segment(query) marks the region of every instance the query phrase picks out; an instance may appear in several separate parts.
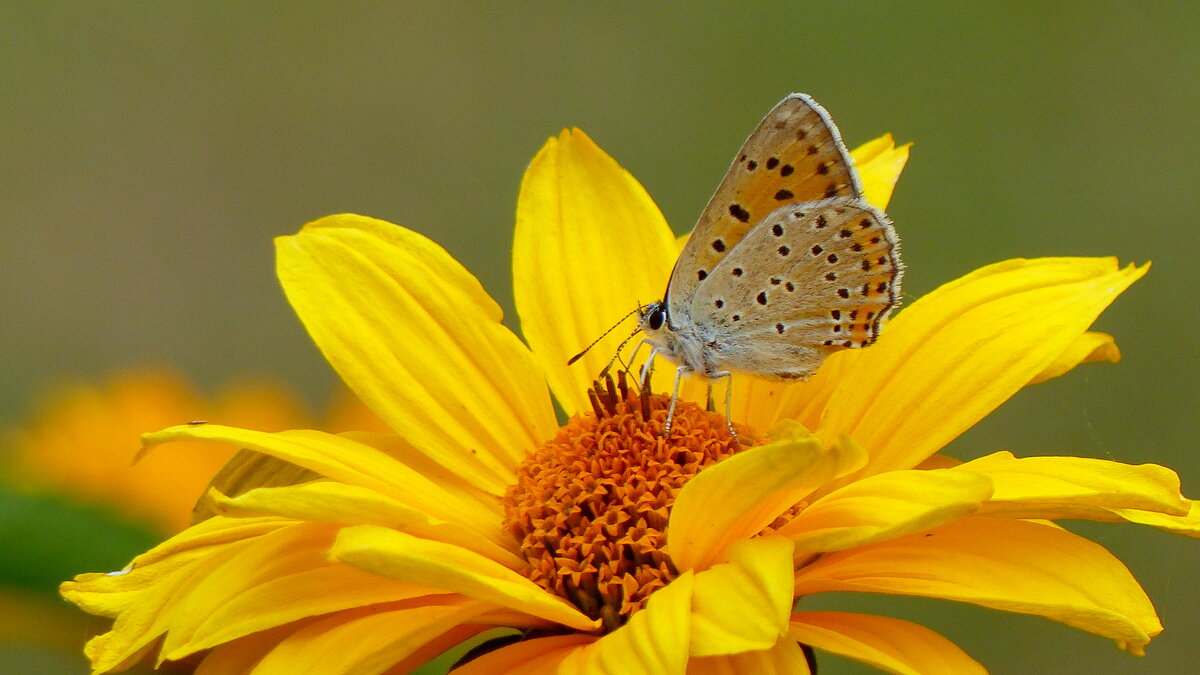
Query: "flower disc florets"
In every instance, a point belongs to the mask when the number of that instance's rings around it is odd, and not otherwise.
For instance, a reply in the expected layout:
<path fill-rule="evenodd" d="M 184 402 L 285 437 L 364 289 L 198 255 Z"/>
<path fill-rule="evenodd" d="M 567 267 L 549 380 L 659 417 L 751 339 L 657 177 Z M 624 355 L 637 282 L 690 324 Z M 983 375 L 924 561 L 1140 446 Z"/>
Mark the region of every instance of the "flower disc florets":
<path fill-rule="evenodd" d="M 679 401 L 676 407 L 669 439 L 662 436 L 670 396 L 638 394 L 610 385 L 589 391 L 595 413 L 575 416 L 548 442 L 528 455 L 517 469 L 517 481 L 505 496 L 506 527 L 520 540 L 524 557 L 530 564 L 529 579 L 571 602 L 588 615 L 602 620 L 606 631 L 616 629 L 641 607 L 652 592 L 668 583 L 678 574 L 665 549 L 669 513 L 679 489 L 700 470 L 743 449 L 729 432 L 723 415 L 705 411 L 693 403 Z M 748 430 L 739 429 L 739 435 L 749 443 Z"/>

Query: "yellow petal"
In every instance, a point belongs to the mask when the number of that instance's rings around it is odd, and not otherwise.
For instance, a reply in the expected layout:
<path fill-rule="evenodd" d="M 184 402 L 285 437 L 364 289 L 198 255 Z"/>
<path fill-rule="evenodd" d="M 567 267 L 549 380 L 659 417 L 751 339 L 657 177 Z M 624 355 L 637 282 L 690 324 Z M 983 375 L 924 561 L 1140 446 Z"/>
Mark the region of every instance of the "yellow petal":
<path fill-rule="evenodd" d="M 797 595 L 834 591 L 874 592 L 950 599 L 1013 612 L 1038 615 L 1112 639 L 1135 653 L 1163 629 L 1147 596 L 1125 566 L 1103 547 L 1069 532 L 1026 521 L 971 516 L 929 532 L 830 554 L 797 572 Z"/>
<path fill-rule="evenodd" d="M 478 531 L 484 524 L 479 522 L 472 528 L 431 517 L 424 512 L 369 489 L 335 482 L 315 482 L 291 487 L 255 489 L 233 499 L 214 492 L 213 503 L 221 515 L 250 516 L 275 515 L 308 521 L 329 522 L 346 525 L 371 524 L 397 529 L 417 536 L 457 545 L 480 554 L 513 569 L 521 568 L 527 564 L 517 551 L 520 545 L 502 530 L 498 519 L 494 524 L 495 533 L 488 537 L 480 537 Z M 507 540 L 511 545 L 505 548 L 495 542 Z"/>
<path fill-rule="evenodd" d="M 992 493 L 992 483 L 984 476 L 944 470 L 930 471 L 907 470 L 884 473 L 856 481 L 816 500 L 775 533 L 793 539 L 798 557 L 806 553 L 836 551 L 931 529 L 978 510 Z"/>
<path fill-rule="evenodd" d="M 793 548 L 790 541 L 781 537 L 766 537 L 737 541 L 729 548 L 729 563 L 719 564 L 696 574 L 692 608 L 690 655 L 695 656 L 723 655 L 770 649 L 787 630 L 790 611 L 793 600 Z"/>
<path fill-rule="evenodd" d="M 1179 492 L 1180 478 L 1171 470 L 1161 466 L 1149 464 L 1135 466 L 1106 460 L 1074 457 L 1039 457 L 1017 458 L 1008 452 L 1002 451 L 962 464 L 949 472 L 969 472 L 989 478 L 995 486 L 995 492 L 983 508 L 983 513 L 1001 513 L 1010 518 L 1079 518 L 1111 520 L 1113 509 L 1133 509 L 1182 516 L 1188 514 L 1189 502 Z"/>
<path fill-rule="evenodd" d="M 380 579 L 355 568 L 330 562 L 324 554 L 333 541 L 337 527 L 324 524 L 305 523 L 258 538 L 252 545 L 227 555 L 222 555 L 194 566 L 201 571 L 188 586 L 170 597 L 171 611 L 175 614 L 161 648 L 162 659 L 174 660 L 253 633 L 310 617 L 389 602 L 444 596 L 438 590 L 389 579 Z"/>
<path fill-rule="evenodd" d="M 214 517 L 205 523 L 208 527 L 196 536 L 178 536 L 147 554 L 134 560 L 131 569 L 99 578 L 104 575 L 82 575 L 76 578 L 76 588 L 62 587 L 63 596 L 78 603 L 76 592 L 82 594 L 134 588 L 138 590 L 131 604 L 121 611 L 111 630 L 90 640 L 84 649 L 95 671 L 102 672 L 119 668 L 141 657 L 160 636 L 179 622 L 194 622 L 199 618 L 181 613 L 177 599 L 184 597 L 205 579 L 211 566 L 218 565 L 253 547 L 258 537 L 240 538 L 243 533 L 263 527 L 266 523 L 253 523 L 244 528 L 222 528 L 228 519 Z M 142 570 L 138 563 L 144 560 L 152 570 Z M 215 541 L 211 548 L 198 544 L 204 541 Z M 176 547 L 180 552 L 172 556 L 167 552 Z M 153 559 L 162 555 L 170 556 L 160 561 Z M 276 532 L 262 535 L 268 537 L 283 530 L 276 528 Z"/>
<path fill-rule="evenodd" d="M 554 675 L 559 672 L 559 666 L 569 655 L 596 640 L 594 636 L 573 633 L 525 640 L 486 653 L 453 670 L 454 675 L 493 675 L 497 673 L 520 673 L 524 675 Z"/>
<path fill-rule="evenodd" d="M 492 603 L 584 631 L 593 630 L 599 625 L 574 608 L 521 575 L 487 558 L 453 545 L 422 539 L 390 529 L 371 525 L 362 525 L 343 529 L 329 553 L 331 558 L 354 566 L 377 575 L 442 589 Z"/>
<path fill-rule="evenodd" d="M 526 171 L 519 197 L 513 254 L 514 298 L 523 331 L 558 400 L 568 415 L 589 409 L 585 390 L 613 355 L 620 341 L 636 326 L 631 319 L 595 346 L 578 362 L 568 368 L 565 362 L 642 303 L 660 300 L 677 253 L 670 228 L 644 188 L 580 130 L 574 128 L 548 140 Z"/>
<path fill-rule="evenodd" d="M 687 675 L 741 675 L 745 673 L 752 673 L 756 675 L 809 675 L 811 671 L 806 657 L 800 645 L 793 639 L 785 635 L 779 639 L 773 647 L 767 649 L 736 654 L 694 658 L 689 661 Z"/>
<path fill-rule="evenodd" d="M 727 547 L 735 541 L 753 536 L 811 492 L 836 477 L 855 470 L 866 461 L 861 449 L 849 442 L 825 448 L 813 437 L 801 435 L 794 428 L 778 441 L 748 449 L 705 469 L 688 481 L 678 495 L 669 517 L 667 551 L 678 569 L 704 569 L 721 560 Z"/>
<path fill-rule="evenodd" d="M 302 625 L 298 623 L 258 632 L 218 646 L 207 652 L 193 675 L 228 675 L 232 673 L 251 673 L 260 660 L 282 640 L 297 630 Z"/>
<path fill-rule="evenodd" d="M 318 474 L 297 465 L 248 449 L 243 449 L 236 452 L 219 470 L 212 478 L 193 506 L 192 515 L 192 525 L 217 515 L 208 493 L 214 491 L 231 496 L 237 496 L 257 487 L 274 487 L 298 484 L 319 478 Z"/>
<path fill-rule="evenodd" d="M 340 482 L 373 490 L 439 519 L 460 524 L 476 530 L 483 536 L 495 536 L 495 523 L 500 519 L 499 505 L 493 504 L 490 508 L 469 495 L 455 492 L 452 485 L 444 485 L 425 476 L 378 450 L 348 437 L 307 430 L 267 433 L 214 425 L 183 425 L 143 436 L 143 453 L 163 443 L 183 439 L 217 440 L 235 444 L 284 460 Z M 509 540 L 505 538 L 495 542 L 503 545 Z"/>
<path fill-rule="evenodd" d="M 438 603 L 427 603 L 411 607 L 389 608 L 366 608 L 325 616 L 305 626 L 280 642 L 255 668 L 254 673 L 265 675 L 287 675 L 299 672 L 321 673 L 329 675 L 371 673 L 382 673 L 446 631 L 480 614 L 487 607 L 487 603 L 451 598 Z"/>
<path fill-rule="evenodd" d="M 1048 366 L 1031 380 L 1029 384 L 1036 384 L 1063 375 L 1083 363 L 1109 362 L 1116 363 L 1120 361 L 1121 355 L 1113 337 L 1109 334 L 1088 331 L 1082 334 L 1061 354 Z"/>
<path fill-rule="evenodd" d="M 912 142 L 896 148 L 892 135 L 888 133 L 853 150 L 851 154 L 863 186 L 865 198 L 879 209 L 886 210 L 896 184 L 904 167 L 908 160 Z"/>
<path fill-rule="evenodd" d="M 325 563 L 325 565 L 299 571 L 289 571 L 275 579 L 269 579 L 232 597 L 213 612 L 179 649 L 180 655 L 228 643 L 235 639 L 308 617 L 321 616 L 349 608 L 366 607 L 407 598 L 435 599 L 451 597 L 437 590 L 378 577 L 349 566 Z"/>
<path fill-rule="evenodd" d="M 921 625 L 888 617 L 838 612 L 800 612 L 792 615 L 790 634 L 794 639 L 818 649 L 857 660 L 884 671 L 901 675 L 985 675 L 987 670 L 946 638 Z"/>
<path fill-rule="evenodd" d="M 569 655 L 562 663 L 559 672 L 564 674 L 597 675 L 624 675 L 629 673 L 684 674 L 687 665 L 691 608 L 694 576 L 686 571 L 666 586 L 654 592 L 643 609 L 633 614 L 624 626 Z"/>
<path fill-rule="evenodd" d="M 361 399 L 391 427 L 462 475 L 479 474 L 480 482 L 499 494 L 512 479 L 511 470 L 529 449 L 547 438 L 557 426 L 545 387 L 527 348 L 501 322 L 501 310 L 470 273 L 428 238 L 386 222 L 353 215 L 339 215 L 308 223 L 298 235 L 277 238 L 277 271 L 289 300 L 326 358 Z"/>
<path fill-rule="evenodd" d="M 90 614 L 115 617 L 131 608 L 142 595 L 178 570 L 226 546 L 236 545 L 293 524 L 291 520 L 273 517 L 252 519 L 215 518 L 187 529 L 134 559 L 126 569 L 118 572 L 81 574 L 60 586 L 60 593 L 68 600 Z"/>
<path fill-rule="evenodd" d="M 1158 512 L 1137 510 L 1138 509 L 1113 509 L 1114 515 L 1123 520 L 1135 523 L 1143 524 L 1170 532 L 1200 539 L 1200 502 L 1193 500 L 1187 500 L 1189 510 L 1187 514 L 1181 515 L 1170 515 Z"/>
<path fill-rule="evenodd" d="M 1032 260 L 1013 260 L 988 266 L 928 294 L 903 311 L 885 327 L 879 341 L 868 349 L 842 351 L 837 366 L 827 371 L 828 361 L 804 390 L 808 401 L 795 412 L 798 419 L 825 439 L 847 434 L 865 447 L 872 457 L 863 475 L 915 466 L 997 407 L 1061 356 L 1118 294 L 1146 272 L 1147 267 L 1119 269 L 1114 258 L 1051 258 Z"/>

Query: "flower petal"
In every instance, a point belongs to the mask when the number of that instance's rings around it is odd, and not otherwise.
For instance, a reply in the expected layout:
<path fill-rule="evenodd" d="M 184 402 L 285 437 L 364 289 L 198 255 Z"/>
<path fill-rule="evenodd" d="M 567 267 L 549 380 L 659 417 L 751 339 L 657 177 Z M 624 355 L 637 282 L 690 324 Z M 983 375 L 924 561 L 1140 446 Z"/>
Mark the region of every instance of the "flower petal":
<path fill-rule="evenodd" d="M 797 640 L 818 649 L 857 660 L 884 671 L 904 675 L 986 675 L 986 669 L 946 638 L 921 625 L 888 617 L 838 612 L 799 612 L 792 615 L 790 635 Z"/>
<path fill-rule="evenodd" d="M 929 532 L 830 554 L 797 572 L 797 595 L 833 591 L 857 591 L 933 597 L 969 602 L 1001 610 L 1038 615 L 1118 641 L 1122 647 L 1136 653 L 1163 629 L 1147 596 L 1125 566 L 1100 545 L 1060 529 L 1024 521 L 1001 518 L 971 516 Z"/>
<path fill-rule="evenodd" d="M 1134 523 L 1143 524 L 1169 532 L 1196 538 L 1200 538 L 1200 502 L 1193 500 L 1187 500 L 1189 508 L 1188 514 L 1177 516 L 1164 514 L 1159 512 L 1147 511 L 1132 509 L 1113 509 L 1113 513 L 1122 520 Z"/>
<path fill-rule="evenodd" d="M 930 471 L 907 470 L 879 474 L 852 483 L 816 500 L 775 533 L 793 539 L 798 559 L 808 552 L 825 552 L 841 550 L 931 529 L 978 510 L 992 493 L 992 483 L 984 476 L 944 470 Z"/>
<path fill-rule="evenodd" d="M 596 640 L 595 636 L 574 633 L 519 641 L 484 654 L 453 670 L 453 675 L 493 675 L 497 673 L 520 673 L 524 675 L 553 675 L 559 672 L 559 665 L 573 653 Z"/>
<path fill-rule="evenodd" d="M 192 675 L 228 675 L 232 673 L 251 673 L 262 658 L 282 640 L 303 626 L 303 621 L 259 632 L 215 647 L 206 653 Z"/>
<path fill-rule="evenodd" d="M 660 299 L 676 255 L 674 237 L 663 216 L 642 186 L 580 130 L 574 128 L 548 140 L 529 166 L 521 186 L 514 239 L 514 297 L 523 332 L 556 397 L 568 415 L 589 409 L 585 391 L 614 353 L 629 329 L 619 329 L 592 347 L 580 361 L 568 368 L 566 362 L 640 304 Z"/>
<path fill-rule="evenodd" d="M 442 602 L 427 602 L 411 607 L 369 607 L 328 615 L 310 623 L 281 641 L 256 667 L 254 672 L 264 674 L 306 672 L 334 675 L 356 673 L 382 673 L 443 633 L 485 611 L 489 604 L 448 595 Z"/>
<path fill-rule="evenodd" d="M 888 133 L 852 150 L 851 155 L 862 183 L 865 198 L 879 209 L 886 210 L 896 183 L 908 160 L 912 142 L 896 148 L 892 134 Z"/>
<path fill-rule="evenodd" d="M 494 504 L 490 508 L 468 494 L 454 492 L 452 484 L 442 485 L 417 472 L 375 448 L 358 442 L 348 437 L 307 430 L 267 433 L 214 425 L 183 425 L 143 436 L 143 453 L 163 443 L 181 439 L 217 440 L 235 444 L 278 458 L 343 483 L 366 488 L 392 498 L 436 518 L 474 529 L 483 536 L 494 537 L 498 534 L 494 524 L 500 520 L 499 506 Z M 504 536 L 495 542 L 503 546 L 511 541 L 511 537 Z"/>
<path fill-rule="evenodd" d="M 688 675 L 739 675 L 752 672 L 756 675 L 808 675 L 813 672 L 801 646 L 791 637 L 784 635 L 771 647 L 767 649 L 736 654 L 694 658 L 689 661 Z"/>
<path fill-rule="evenodd" d="M 517 573 L 492 560 L 456 546 L 420 538 L 379 526 L 361 525 L 341 530 L 329 554 L 332 559 L 341 561 L 377 575 L 442 589 L 517 610 L 583 631 L 592 631 L 599 625 L 568 604 Z"/>
<path fill-rule="evenodd" d="M 705 469 L 688 481 L 678 495 L 669 517 L 667 550 L 678 569 L 704 569 L 721 560 L 727 547 L 735 541 L 756 535 L 776 518 L 818 487 L 863 465 L 867 459 L 861 449 L 849 442 L 835 444 L 825 449 L 814 436 L 803 434 L 801 429 L 793 427 L 780 430 L 782 438 L 773 442 L 748 449 Z"/>
<path fill-rule="evenodd" d="M 134 559 L 127 568 L 118 572 L 81 574 L 60 585 L 60 593 L 68 600 L 88 613 L 109 617 L 115 617 L 131 608 L 146 593 L 178 570 L 227 546 L 237 546 L 244 542 L 294 524 L 292 520 L 273 517 L 252 519 L 215 518 L 187 529 Z"/>
<path fill-rule="evenodd" d="M 255 489 L 233 499 L 215 492 L 212 500 L 220 515 L 252 516 L 275 515 L 307 521 L 330 522 L 344 525 L 371 524 L 384 526 L 418 536 L 460 546 L 496 561 L 513 570 L 526 564 L 517 552 L 518 544 L 513 538 L 510 547 L 502 547 L 494 542 L 507 538 L 498 521 L 495 525 L 496 531 L 492 537 L 480 537 L 477 530 L 465 527 L 458 523 L 433 518 L 426 513 L 367 488 L 326 481 L 288 487 Z"/>
<path fill-rule="evenodd" d="M 1017 458 L 1008 452 L 1002 451 L 962 464 L 949 472 L 968 472 L 988 477 L 995 486 L 995 492 L 983 508 L 983 513 L 1000 513 L 1011 518 L 1043 518 L 1052 519 L 1075 518 L 1112 520 L 1113 509 L 1132 509 L 1182 516 L 1188 515 L 1189 503 L 1179 492 L 1180 480 L 1174 471 L 1154 464 L 1130 465 L 1106 460 L 1072 457 L 1039 457 Z"/>
<path fill-rule="evenodd" d="M 286 461 L 248 449 L 240 449 L 213 476 L 202 494 L 194 503 L 191 523 L 195 525 L 217 514 L 209 495 L 214 491 L 230 496 L 237 496 L 255 488 L 286 486 L 314 480 L 321 477 L 314 472 Z"/>
<path fill-rule="evenodd" d="M 1116 363 L 1120 361 L 1121 353 L 1112 336 L 1104 333 L 1088 331 L 1082 334 L 1061 354 L 1048 366 L 1028 383 L 1037 384 L 1064 374 L 1081 364 L 1103 362 Z"/>
<path fill-rule="evenodd" d="M 727 655 L 772 648 L 786 631 L 793 599 L 793 545 L 783 537 L 764 537 L 737 541 L 729 549 L 729 562 L 712 566 L 696 575 L 691 610 L 692 617 L 690 655 L 695 656 Z"/>
<path fill-rule="evenodd" d="M 289 300 L 324 355 L 358 396 L 395 430 L 463 475 L 474 475 L 499 494 L 512 479 L 511 470 L 529 449 L 548 437 L 557 426 L 544 384 L 528 350 L 500 321 L 501 311 L 475 278 L 428 238 L 389 223 L 356 215 L 338 215 L 307 224 L 298 235 L 277 238 L 277 271 Z"/>
<path fill-rule="evenodd" d="M 573 653 L 564 660 L 559 672 L 604 675 L 623 675 L 627 673 L 683 674 L 687 667 L 690 636 L 690 616 L 694 577 L 692 573 L 686 572 L 652 594 L 643 609 L 633 614 L 625 625 Z"/>
<path fill-rule="evenodd" d="M 1119 269 L 1112 258 L 1052 258 L 1032 260 L 1013 260 L 989 266 L 931 292 L 895 317 L 884 330 L 879 341 L 869 349 L 843 351 L 834 368 L 832 356 L 804 390 L 808 400 L 797 412 L 798 419 L 825 439 L 847 434 L 868 449 L 871 459 L 863 474 L 914 467 L 1001 404 L 1063 354 L 1116 296 L 1145 273 L 1148 267 Z"/>
<path fill-rule="evenodd" d="M 87 643 L 85 651 L 96 672 L 104 672 L 126 666 L 146 653 L 153 643 L 179 620 L 188 621 L 196 618 L 180 614 L 175 599 L 184 596 L 204 579 L 210 565 L 217 565 L 256 545 L 258 536 L 278 535 L 281 519 L 261 519 L 230 527 L 229 518 L 212 518 L 194 533 L 186 531 L 134 560 L 126 570 L 106 575 L 91 574 L 77 576 L 74 582 L 64 583 L 60 591 L 67 599 L 86 609 L 98 600 L 97 595 L 111 593 L 116 595 L 114 605 L 124 605 L 110 631 L 94 638 Z"/>
<path fill-rule="evenodd" d="M 204 571 L 170 598 L 170 612 L 174 615 L 161 648 L 161 659 L 174 660 L 250 634 L 310 617 L 389 602 L 402 601 L 436 602 L 447 595 L 435 589 L 388 579 L 378 579 L 356 568 L 331 562 L 323 555 L 332 542 L 337 528 L 326 524 L 304 523 L 260 537 L 242 550 L 195 565 Z"/>

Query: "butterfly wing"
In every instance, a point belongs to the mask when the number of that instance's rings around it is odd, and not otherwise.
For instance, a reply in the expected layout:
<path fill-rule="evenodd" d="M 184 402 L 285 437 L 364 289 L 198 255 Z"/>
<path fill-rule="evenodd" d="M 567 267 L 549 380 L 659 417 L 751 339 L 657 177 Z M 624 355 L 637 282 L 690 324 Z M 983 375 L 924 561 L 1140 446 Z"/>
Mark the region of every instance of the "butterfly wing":
<path fill-rule="evenodd" d="M 825 110 L 805 94 L 790 94 L 766 116 L 745 142 L 719 187 L 704 210 L 671 275 L 666 298 L 669 310 L 678 316 L 715 267 L 764 217 L 784 205 L 837 197 L 861 197 L 861 185 L 852 167 L 852 161 L 836 127 Z"/>
<path fill-rule="evenodd" d="M 860 198 L 833 198 L 810 203 L 789 205 L 772 212 L 716 265 L 687 308 L 699 332 L 703 331 L 714 360 L 723 367 L 783 378 L 803 377 L 813 373 L 827 355 L 839 349 L 865 347 L 877 338 L 881 322 L 898 302 L 903 268 L 899 256 L 899 240 L 887 216 Z"/>

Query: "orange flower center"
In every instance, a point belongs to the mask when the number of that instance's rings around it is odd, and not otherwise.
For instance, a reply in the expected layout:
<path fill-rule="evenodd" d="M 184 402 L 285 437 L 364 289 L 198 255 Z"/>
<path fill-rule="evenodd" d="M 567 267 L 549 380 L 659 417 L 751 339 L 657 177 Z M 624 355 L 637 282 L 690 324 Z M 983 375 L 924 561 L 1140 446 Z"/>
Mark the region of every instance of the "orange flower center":
<path fill-rule="evenodd" d="M 568 600 L 590 617 L 601 619 L 606 632 L 618 628 L 645 603 L 650 594 L 679 575 L 665 550 L 669 513 L 679 489 L 701 469 L 743 449 L 730 434 L 723 415 L 705 411 L 693 403 L 680 401 L 676 407 L 669 440 L 662 433 L 670 398 L 663 395 L 638 395 L 622 385 L 589 390 L 594 412 L 573 417 L 550 441 L 528 455 L 517 469 L 517 481 L 505 494 L 505 525 L 521 543 L 523 555 L 530 564 L 528 577 L 545 589 Z M 740 427 L 738 433 L 748 443 L 758 441 Z"/>

